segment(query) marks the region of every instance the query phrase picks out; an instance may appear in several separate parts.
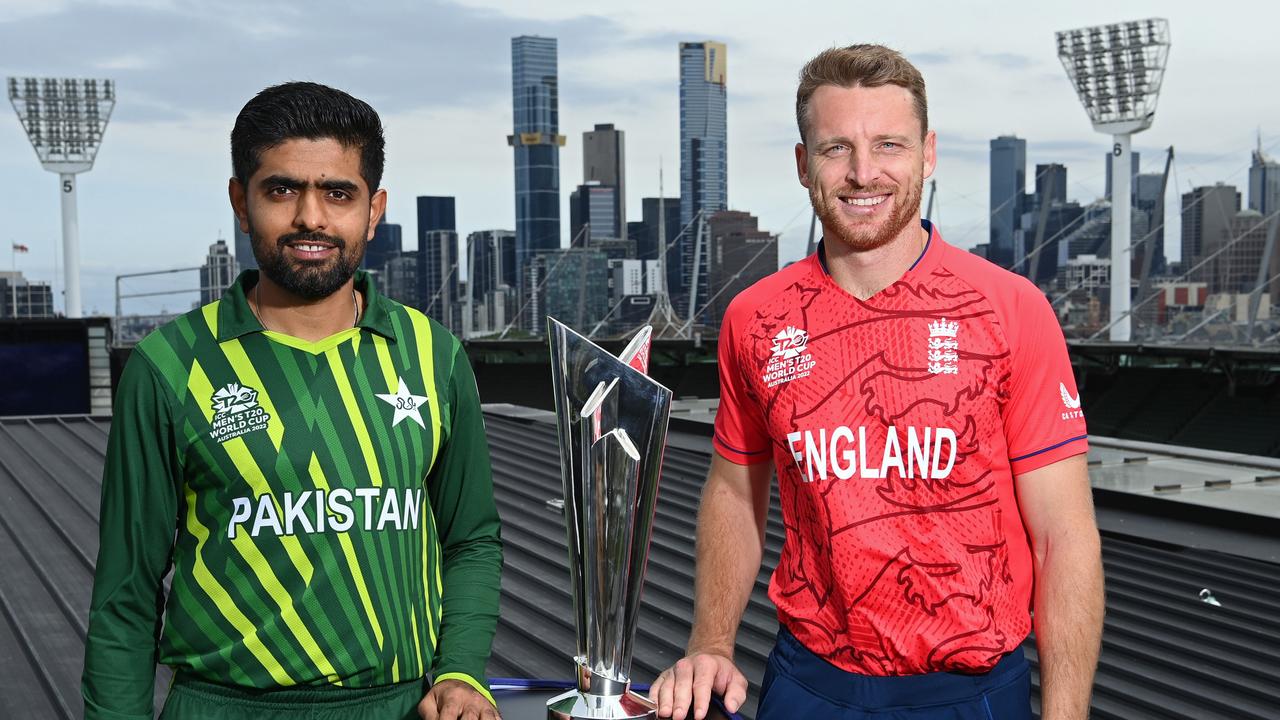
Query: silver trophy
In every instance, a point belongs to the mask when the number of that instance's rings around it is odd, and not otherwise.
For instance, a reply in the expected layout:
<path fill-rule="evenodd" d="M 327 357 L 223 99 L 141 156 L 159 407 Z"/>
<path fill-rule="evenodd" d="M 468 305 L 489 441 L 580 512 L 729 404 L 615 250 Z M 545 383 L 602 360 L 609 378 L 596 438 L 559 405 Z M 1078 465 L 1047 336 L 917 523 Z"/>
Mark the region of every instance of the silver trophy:
<path fill-rule="evenodd" d="M 547 702 L 550 720 L 655 718 L 654 704 L 629 689 L 632 652 L 673 393 L 647 376 L 651 327 L 642 328 L 618 358 L 549 316 L 548 332 L 562 468 L 565 514 L 575 615 L 577 687 Z"/>

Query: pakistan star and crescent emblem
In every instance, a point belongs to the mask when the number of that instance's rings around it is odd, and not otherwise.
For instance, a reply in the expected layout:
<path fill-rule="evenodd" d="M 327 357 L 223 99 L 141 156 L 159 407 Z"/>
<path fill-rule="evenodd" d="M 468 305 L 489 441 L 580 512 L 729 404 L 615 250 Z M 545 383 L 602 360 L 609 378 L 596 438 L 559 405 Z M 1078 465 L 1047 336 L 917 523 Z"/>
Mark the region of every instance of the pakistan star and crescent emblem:
<path fill-rule="evenodd" d="M 425 396 L 415 395 L 411 393 L 402 377 L 398 377 L 399 384 L 397 393 L 391 394 L 375 394 L 378 398 L 390 404 L 394 409 L 392 424 L 393 428 L 406 418 L 411 419 L 425 429 L 425 424 L 421 416 L 420 408 L 429 399 Z"/>

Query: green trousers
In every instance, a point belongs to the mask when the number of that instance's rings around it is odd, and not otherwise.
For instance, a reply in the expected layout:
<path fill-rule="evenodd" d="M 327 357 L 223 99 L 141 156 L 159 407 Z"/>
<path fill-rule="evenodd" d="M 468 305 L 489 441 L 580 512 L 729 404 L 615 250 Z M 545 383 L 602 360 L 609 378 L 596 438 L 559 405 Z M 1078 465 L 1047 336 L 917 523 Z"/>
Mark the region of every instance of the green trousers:
<path fill-rule="evenodd" d="M 370 688 L 312 687 L 271 690 L 254 690 L 227 686 L 178 676 L 174 681 L 159 720 L 418 720 L 417 706 L 425 694 L 426 686 L 423 679 Z"/>

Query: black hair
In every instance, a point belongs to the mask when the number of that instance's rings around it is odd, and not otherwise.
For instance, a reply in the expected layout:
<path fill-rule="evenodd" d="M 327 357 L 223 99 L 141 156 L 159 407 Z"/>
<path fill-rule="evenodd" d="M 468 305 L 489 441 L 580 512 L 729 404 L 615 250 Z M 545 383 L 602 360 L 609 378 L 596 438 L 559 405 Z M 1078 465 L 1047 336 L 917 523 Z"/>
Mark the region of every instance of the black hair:
<path fill-rule="evenodd" d="M 245 184 L 261 165 L 261 152 L 293 139 L 334 139 L 346 147 L 357 148 L 361 155 L 361 174 L 371 193 L 379 188 L 384 166 L 384 136 L 380 118 L 370 105 L 342 91 L 313 82 L 291 82 L 265 88 L 244 106 L 237 117 L 231 133 L 231 151 L 234 176 Z"/>

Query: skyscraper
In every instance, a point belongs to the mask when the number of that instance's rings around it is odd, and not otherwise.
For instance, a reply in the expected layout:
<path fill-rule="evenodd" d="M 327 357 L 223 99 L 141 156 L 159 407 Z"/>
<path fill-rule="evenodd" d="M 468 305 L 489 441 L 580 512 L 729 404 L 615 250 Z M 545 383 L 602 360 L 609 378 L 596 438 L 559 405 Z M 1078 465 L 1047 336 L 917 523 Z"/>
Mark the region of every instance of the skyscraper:
<path fill-rule="evenodd" d="M 241 230 L 239 220 L 233 214 L 234 245 L 235 258 L 240 269 L 257 269 L 258 265 L 252 250 L 251 235 Z"/>
<path fill-rule="evenodd" d="M 583 184 L 597 182 L 602 185 L 616 188 L 617 201 L 613 220 L 614 226 L 611 237 L 618 238 L 626 238 L 627 219 L 625 185 L 625 132 L 614 128 L 614 124 L 596 124 L 593 131 L 583 132 Z"/>
<path fill-rule="evenodd" d="M 452 330 L 459 330 L 455 310 L 455 301 L 458 297 L 458 234 L 451 230 L 433 230 L 423 234 L 423 243 L 419 261 L 425 269 L 418 279 L 419 293 L 423 300 L 421 310 Z"/>
<path fill-rule="evenodd" d="M 617 235 L 617 210 L 619 203 L 618 188 L 592 181 L 580 186 L 570 196 L 570 211 L 571 239 L 580 246 L 592 246 L 601 241 L 609 239 L 625 239 L 625 235 Z M 584 236 L 584 225 L 587 226 Z"/>
<path fill-rule="evenodd" d="M 1194 281 L 1207 281 L 1211 273 L 1209 264 L 1191 271 L 1206 256 L 1222 245 L 1224 235 L 1231 221 L 1241 208 L 1240 194 L 1234 186 L 1218 183 L 1217 185 L 1197 187 L 1182 195 L 1181 262 L 1184 271 L 1190 271 L 1190 279 Z"/>
<path fill-rule="evenodd" d="M 205 305 L 218 300 L 233 282 L 237 274 L 236 262 L 225 240 L 219 238 L 215 243 L 209 246 L 209 251 L 205 261 L 200 270 L 200 284 L 201 305 Z"/>
<path fill-rule="evenodd" d="M 517 265 L 522 269 L 536 251 L 560 248 L 559 148 L 565 144 L 565 137 L 558 133 L 558 80 L 556 39 L 531 36 L 520 36 L 512 39 L 513 134 L 508 137 L 508 142 L 514 149 Z"/>
<path fill-rule="evenodd" d="M 1257 149 L 1253 152 L 1249 176 L 1249 208 L 1257 211 L 1265 216 L 1280 210 L 1280 162 L 1266 156 L 1262 153 L 1261 136 L 1259 136 Z"/>
<path fill-rule="evenodd" d="M 681 165 L 681 223 L 686 224 L 701 210 L 705 210 L 708 215 L 727 208 L 727 132 L 726 45 L 718 42 L 680 42 L 680 89 L 679 110 Z"/>
<path fill-rule="evenodd" d="M 1140 275 L 1147 249 L 1153 254 L 1150 269 L 1152 273 L 1162 272 L 1166 265 L 1166 260 L 1164 240 L 1163 203 L 1164 177 L 1163 173 L 1147 173 L 1136 175 L 1134 186 L 1134 214 L 1142 213 L 1146 217 L 1148 228 L 1148 234 L 1141 237 L 1134 236 L 1133 241 L 1135 245 L 1133 269 L 1135 278 Z M 1144 238 L 1143 243 L 1137 243 Z"/>
<path fill-rule="evenodd" d="M 402 225 L 387 222 L 385 212 L 375 229 L 374 236 L 366 248 L 361 267 L 380 273 L 384 272 L 384 265 L 391 259 L 400 255 L 402 251 Z"/>
<path fill-rule="evenodd" d="M 725 43 L 707 42 L 680 42 L 679 51 L 680 73 L 679 98 L 680 154 L 680 217 L 682 226 L 687 225 L 702 211 L 704 220 L 727 207 L 727 96 L 726 75 L 727 59 Z M 692 278 L 698 235 L 696 222 L 681 239 L 674 251 L 678 251 L 683 265 L 679 284 L 670 286 L 669 290 L 677 307 L 685 312 L 691 282 L 697 282 L 699 297 L 707 297 L 707 264 L 705 255 L 698 264 L 698 278 Z"/>
<path fill-rule="evenodd" d="M 1206 266 L 1206 277 L 1210 294 L 1225 293 L 1248 293 L 1253 291 L 1259 282 L 1259 271 L 1266 249 L 1266 244 L 1269 234 L 1269 224 L 1261 213 L 1251 208 L 1237 212 L 1221 230 L 1217 243 L 1207 243 L 1207 247 L 1223 249 Z M 1264 290 L 1268 287 L 1266 281 L 1275 270 L 1263 270 Z"/>
<path fill-rule="evenodd" d="M 415 302 L 416 307 L 424 311 L 439 288 L 438 284 L 428 291 L 428 262 L 439 262 L 440 252 L 436 238 L 429 239 L 429 234 L 441 231 L 456 232 L 455 198 L 450 196 L 419 196 L 416 203 L 417 215 L 417 252 L 416 257 L 418 280 L 411 285 L 419 290 Z M 456 262 L 456 251 L 451 261 Z"/>
<path fill-rule="evenodd" d="M 468 267 L 467 290 L 471 306 L 469 310 L 473 333 L 482 335 L 502 331 L 514 317 L 518 274 L 515 265 L 515 233 L 508 230 L 484 230 L 470 233 L 467 238 Z"/>
<path fill-rule="evenodd" d="M 757 218 L 749 213 L 738 211 L 722 211 L 709 218 L 711 253 L 710 285 L 713 290 L 712 295 L 698 301 L 699 306 L 707 305 L 706 322 L 717 327 L 721 324 L 725 310 L 734 297 L 751 285 L 778 270 L 777 236 L 759 229 Z M 704 314 L 699 312 L 699 321 L 703 321 Z"/>
<path fill-rule="evenodd" d="M 1008 267 L 1014 262 L 1014 232 L 1018 227 L 1024 208 L 1026 157 L 1026 141 L 1015 136 L 1000 136 L 990 141 L 990 240 L 986 257 L 997 265 Z"/>
<path fill-rule="evenodd" d="M 1067 169 L 1063 164 L 1036 164 L 1035 181 L 1035 193 L 1025 203 L 1024 212 L 1014 233 L 1015 241 L 1013 270 L 1037 283 L 1053 280 L 1057 272 L 1059 258 L 1058 243 L 1063 228 L 1054 222 L 1062 217 L 1061 209 L 1066 203 Z M 1044 222 L 1043 235 L 1038 235 L 1042 218 Z"/>
<path fill-rule="evenodd" d="M 1064 165 L 1056 163 L 1049 164 L 1036 164 L 1035 185 L 1036 205 L 1037 209 L 1047 200 L 1050 206 L 1055 203 L 1065 203 L 1067 199 L 1067 169 Z"/>

